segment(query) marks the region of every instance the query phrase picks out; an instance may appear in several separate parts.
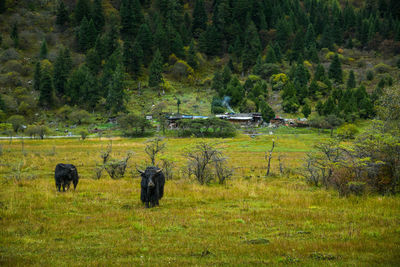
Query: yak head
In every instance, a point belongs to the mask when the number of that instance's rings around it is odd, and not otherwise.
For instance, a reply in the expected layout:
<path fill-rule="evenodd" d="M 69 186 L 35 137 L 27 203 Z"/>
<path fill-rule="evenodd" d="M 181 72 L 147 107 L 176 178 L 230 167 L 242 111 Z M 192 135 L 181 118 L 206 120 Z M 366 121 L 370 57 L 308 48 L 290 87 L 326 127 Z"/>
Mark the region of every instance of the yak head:
<path fill-rule="evenodd" d="M 77 168 L 73 165 L 71 165 L 69 171 L 70 171 L 69 174 L 70 180 L 72 180 L 74 187 L 75 190 L 76 188 L 76 187 L 79 181 L 79 176 L 77 170 Z"/>
<path fill-rule="evenodd" d="M 147 187 L 151 189 L 155 187 L 156 179 L 157 175 L 163 170 L 156 167 L 149 167 L 144 171 L 137 169 L 140 174 L 141 174 L 142 178 L 142 186 Z"/>

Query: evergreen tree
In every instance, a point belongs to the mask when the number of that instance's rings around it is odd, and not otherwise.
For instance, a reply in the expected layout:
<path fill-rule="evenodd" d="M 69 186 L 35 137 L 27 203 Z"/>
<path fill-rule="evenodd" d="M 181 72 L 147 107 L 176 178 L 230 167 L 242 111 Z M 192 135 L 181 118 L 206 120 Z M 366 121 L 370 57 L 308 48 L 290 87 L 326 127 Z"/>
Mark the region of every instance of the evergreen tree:
<path fill-rule="evenodd" d="M 198 60 L 195 49 L 194 41 L 192 38 L 192 40 L 189 47 L 187 57 L 187 62 L 193 69 L 197 69 L 198 65 Z"/>
<path fill-rule="evenodd" d="M 76 69 L 75 69 L 69 78 L 67 84 L 67 90 L 66 92 L 69 99 L 70 104 L 77 105 L 82 107 L 93 108 L 97 103 L 100 96 L 100 92 L 99 92 L 97 83 L 95 78 L 89 69 L 84 65 L 83 65 Z"/>
<path fill-rule="evenodd" d="M 114 113 L 114 114 L 124 110 L 125 106 L 126 96 L 124 88 L 124 74 L 122 70 L 122 68 L 120 64 L 118 64 L 116 69 L 111 78 L 111 79 L 108 90 L 108 94 L 106 100 L 106 105 L 107 109 Z"/>
<path fill-rule="evenodd" d="M 47 43 L 45 39 L 42 42 L 40 50 L 39 57 L 40 59 L 44 59 L 47 58 L 48 52 Z"/>
<path fill-rule="evenodd" d="M 205 0 L 196 0 L 192 15 L 193 19 L 192 26 L 192 32 L 195 37 L 199 37 L 201 32 L 206 30 L 207 26 L 206 24 L 207 22 L 207 15 L 205 10 L 204 1 Z"/>
<path fill-rule="evenodd" d="M 268 123 L 271 119 L 275 118 L 275 113 L 273 109 L 264 101 L 261 101 L 260 104 L 261 114 L 264 121 Z"/>
<path fill-rule="evenodd" d="M 104 51 L 105 57 L 106 59 L 112 55 L 119 47 L 118 40 L 118 30 L 116 25 L 115 24 L 111 24 L 111 26 L 109 30 L 107 31 L 104 42 Z"/>
<path fill-rule="evenodd" d="M 329 78 L 333 79 L 334 81 L 338 83 L 342 83 L 343 81 L 342 74 L 342 70 L 340 60 L 338 54 L 335 54 L 335 55 L 330 65 L 328 75 L 329 73 Z"/>
<path fill-rule="evenodd" d="M 87 50 L 93 47 L 94 47 L 97 37 L 97 32 L 96 28 L 92 19 L 89 22 L 88 26 L 88 30 L 87 35 L 88 45 L 86 49 Z"/>
<path fill-rule="evenodd" d="M 19 44 L 19 39 L 18 28 L 16 23 L 14 23 L 11 31 L 10 36 L 13 41 L 15 49 L 16 48 L 18 48 Z"/>
<path fill-rule="evenodd" d="M 265 62 L 268 63 L 276 63 L 278 61 L 276 57 L 275 51 L 269 44 L 267 47 L 266 57 Z"/>
<path fill-rule="evenodd" d="M 75 7 L 74 12 L 74 17 L 76 25 L 81 25 L 81 21 L 86 17 L 86 19 L 91 18 L 91 13 L 90 4 L 89 0 L 78 0 Z"/>
<path fill-rule="evenodd" d="M 242 57 L 243 63 L 243 69 L 248 70 L 251 66 L 255 64 L 256 59 L 261 50 L 261 43 L 258 34 L 257 30 L 253 22 L 251 22 L 248 27 L 245 34 L 245 43 Z"/>
<path fill-rule="evenodd" d="M 320 64 L 318 64 L 316 70 L 314 74 L 314 80 L 319 81 L 324 81 L 326 76 L 324 67 Z"/>
<path fill-rule="evenodd" d="M 139 30 L 137 37 L 137 41 L 140 45 L 143 51 L 144 63 L 149 62 L 150 62 L 152 57 L 153 51 L 152 49 L 153 45 L 153 41 L 152 34 L 150 30 L 148 25 L 146 23 L 142 24 Z"/>
<path fill-rule="evenodd" d="M 337 112 L 336 105 L 334 99 L 331 97 L 330 96 L 324 104 L 322 112 L 323 112 L 323 115 L 336 114 Z"/>
<path fill-rule="evenodd" d="M 122 0 L 120 9 L 121 25 L 121 34 L 124 38 L 129 38 L 131 39 L 135 37 L 137 33 L 137 29 L 144 23 L 144 17 L 141 6 L 139 0 Z"/>
<path fill-rule="evenodd" d="M 305 117 L 305 118 L 309 118 L 308 117 L 311 113 L 311 108 L 309 104 L 308 105 L 308 101 L 305 101 L 305 104 L 303 106 L 301 111 Z"/>
<path fill-rule="evenodd" d="M 149 80 L 148 82 L 150 87 L 157 87 L 161 84 L 159 83 L 163 83 L 163 79 L 162 75 L 163 69 L 163 62 L 161 54 L 158 48 L 156 52 L 155 52 L 153 60 L 150 66 L 149 73 Z"/>
<path fill-rule="evenodd" d="M 102 5 L 102 0 L 94 0 L 93 3 L 93 8 L 92 17 L 97 33 L 103 32 L 102 31 L 105 25 L 105 21 L 104 12 Z"/>
<path fill-rule="evenodd" d="M 203 43 L 201 44 L 205 50 L 204 52 L 209 55 L 218 55 L 221 53 L 222 49 L 222 36 L 215 26 L 213 24 L 208 26 L 206 31 L 201 34 L 201 39 L 198 41 Z"/>
<path fill-rule="evenodd" d="M 59 1 L 59 4 L 57 8 L 56 17 L 56 24 L 60 26 L 64 26 L 69 20 L 69 16 L 68 11 L 65 6 L 64 1 Z"/>
<path fill-rule="evenodd" d="M 100 88 L 101 90 L 100 95 L 106 98 L 108 94 L 108 91 L 110 82 L 110 78 L 114 73 L 118 65 L 123 61 L 122 58 L 121 54 L 120 49 L 116 49 L 112 54 L 113 55 L 109 56 L 105 62 L 103 69 L 102 74 L 100 81 Z"/>
<path fill-rule="evenodd" d="M 53 105 L 54 95 L 54 90 L 52 78 L 50 72 L 51 71 L 46 68 L 45 68 L 41 71 L 39 92 L 40 92 L 39 99 L 39 104 L 43 107 L 50 107 Z"/>
<path fill-rule="evenodd" d="M 79 49 L 80 51 L 84 52 L 88 49 L 90 48 L 90 47 L 89 32 L 90 31 L 89 27 L 89 23 L 86 17 L 84 17 L 81 22 L 78 33 L 77 34 L 77 38 Z"/>
<path fill-rule="evenodd" d="M 37 61 L 35 65 L 34 77 L 33 82 L 33 86 L 34 90 L 39 91 L 40 89 L 41 72 L 41 66 L 40 61 Z"/>
<path fill-rule="evenodd" d="M 281 62 L 282 60 L 282 55 L 280 47 L 278 43 L 276 42 L 273 46 L 274 52 L 275 50 L 275 54 L 277 61 L 277 62 Z"/>
<path fill-rule="evenodd" d="M 173 39 L 172 37 L 171 48 L 171 52 L 175 54 L 178 58 L 184 58 L 185 54 L 183 46 L 183 42 L 181 37 L 179 33 L 177 32 L 175 32 L 175 35 Z"/>
<path fill-rule="evenodd" d="M 287 47 L 288 41 L 291 31 L 290 32 L 290 27 L 286 19 L 280 19 L 276 27 L 277 32 L 276 33 L 276 40 L 278 44 L 281 48 L 283 48 Z"/>
<path fill-rule="evenodd" d="M 313 46 L 315 47 L 316 40 L 315 33 L 314 29 L 312 24 L 310 23 L 308 26 L 307 31 L 305 36 L 304 45 L 305 47 L 309 49 L 313 47 Z"/>
<path fill-rule="evenodd" d="M 65 94 L 66 90 L 67 82 L 72 66 L 72 64 L 69 51 L 67 48 L 61 48 L 58 53 L 57 57 L 54 64 L 53 78 L 55 91 L 57 94 L 61 96 Z"/>
<path fill-rule="evenodd" d="M 4 13 L 6 10 L 6 0 L 0 0 L 0 14 Z"/>
<path fill-rule="evenodd" d="M 259 56 L 257 58 L 255 66 L 253 68 L 253 73 L 257 75 L 261 75 L 263 68 L 263 66 L 262 57 L 260 53 Z"/>
<path fill-rule="evenodd" d="M 167 60 L 170 54 L 169 40 L 166 33 L 164 28 L 161 22 L 160 21 L 157 25 L 156 30 L 154 36 L 154 44 L 156 44 L 157 45 L 164 60 L 165 61 Z"/>
<path fill-rule="evenodd" d="M 333 50 L 333 46 L 334 42 L 333 34 L 332 32 L 331 25 L 327 24 L 324 29 L 321 40 L 320 47 L 323 48 L 327 48 L 331 50 Z"/>
<path fill-rule="evenodd" d="M 221 72 L 220 72 L 218 68 L 217 70 L 214 74 L 211 85 L 212 90 L 213 89 L 222 97 L 224 93 L 224 85 Z"/>
<path fill-rule="evenodd" d="M 310 78 L 310 74 L 308 70 L 305 67 L 302 61 L 301 63 L 297 64 L 294 75 L 294 82 L 299 84 L 302 88 L 303 87 L 307 85 Z"/>
<path fill-rule="evenodd" d="M 222 80 L 225 88 L 228 83 L 229 83 L 232 78 L 232 73 L 229 67 L 226 65 L 223 70 L 222 75 Z"/>
<path fill-rule="evenodd" d="M 317 81 L 314 79 L 313 79 L 310 84 L 308 90 L 310 96 L 315 99 L 316 97 L 317 92 L 319 91 L 319 87 Z"/>
<path fill-rule="evenodd" d="M 245 92 L 243 87 L 237 77 L 234 75 L 229 82 L 226 87 L 226 95 L 231 97 L 231 104 L 234 106 L 239 106 L 240 103 L 243 99 Z"/>
<path fill-rule="evenodd" d="M 131 71 L 132 69 L 133 73 L 137 75 L 137 76 L 140 75 L 144 57 L 143 55 L 143 51 L 140 45 L 136 40 L 133 45 L 133 49 L 132 58 L 134 63 L 135 64 L 131 66 Z"/>
<path fill-rule="evenodd" d="M 349 74 L 349 77 L 347 81 L 347 88 L 350 89 L 355 88 L 356 86 L 356 82 L 354 72 L 352 69 Z"/>
<path fill-rule="evenodd" d="M 91 48 L 93 49 L 89 49 L 86 54 L 85 63 L 88 68 L 92 73 L 93 75 L 97 75 L 99 72 L 101 68 L 101 58 L 95 48 Z"/>

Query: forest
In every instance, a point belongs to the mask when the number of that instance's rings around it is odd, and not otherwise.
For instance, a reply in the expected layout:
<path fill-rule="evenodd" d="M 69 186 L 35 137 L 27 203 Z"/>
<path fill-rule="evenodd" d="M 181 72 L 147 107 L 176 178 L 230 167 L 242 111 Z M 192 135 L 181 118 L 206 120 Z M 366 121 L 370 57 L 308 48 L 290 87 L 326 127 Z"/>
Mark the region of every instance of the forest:
<path fill-rule="evenodd" d="M 288 266 L 348 266 L 398 266 L 400 262 L 400 105 L 400 0 L 29 0 L 0 0 L 0 229 L 0 265 L 9 266 L 31 265 L 204 266 L 214 265 L 241 266 Z"/>

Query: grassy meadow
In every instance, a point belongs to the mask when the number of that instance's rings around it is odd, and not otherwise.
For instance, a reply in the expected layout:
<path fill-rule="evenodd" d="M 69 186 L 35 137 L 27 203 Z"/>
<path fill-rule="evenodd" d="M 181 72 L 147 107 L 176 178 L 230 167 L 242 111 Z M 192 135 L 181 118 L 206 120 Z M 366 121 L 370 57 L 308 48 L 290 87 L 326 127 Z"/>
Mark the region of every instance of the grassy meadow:
<path fill-rule="evenodd" d="M 201 186 L 185 177 L 182 171 L 186 162 L 183 153 L 197 139 L 185 138 L 167 138 L 167 150 L 165 154 L 176 162 L 174 179 L 166 182 L 165 194 L 158 207 L 146 210 L 140 202 L 140 181 L 134 166 L 144 167 L 147 159 L 144 153 L 145 139 L 94 138 L 83 141 L 72 139 L 1 141 L 0 172 L 0 265 L 7 266 L 41 265 L 46 266 L 129 265 L 140 266 L 192 266 L 216 265 L 237 266 L 282 265 L 320 266 L 324 265 L 345 266 L 395 266 L 400 264 L 400 197 L 371 196 L 340 198 L 336 192 L 310 187 L 296 173 L 302 165 L 302 158 L 318 140 L 328 138 L 328 134 L 299 132 L 289 133 L 282 132 L 274 135 L 264 135 L 253 138 L 243 135 L 228 139 L 205 139 L 216 144 L 228 155 L 230 165 L 235 168 L 235 176 L 224 185 Z M 133 152 L 125 178 L 113 181 L 104 173 L 100 180 L 94 179 L 96 164 L 101 163 L 100 153 L 112 142 L 113 158 L 123 158 L 129 150 Z M 57 193 L 54 182 L 54 168 L 58 162 L 76 164 L 81 178 L 76 191 Z M 272 161 L 273 176 L 265 177 L 265 152 L 271 148 L 272 138 L 277 142 Z M 280 153 L 287 175 L 280 176 L 277 159 Z"/>

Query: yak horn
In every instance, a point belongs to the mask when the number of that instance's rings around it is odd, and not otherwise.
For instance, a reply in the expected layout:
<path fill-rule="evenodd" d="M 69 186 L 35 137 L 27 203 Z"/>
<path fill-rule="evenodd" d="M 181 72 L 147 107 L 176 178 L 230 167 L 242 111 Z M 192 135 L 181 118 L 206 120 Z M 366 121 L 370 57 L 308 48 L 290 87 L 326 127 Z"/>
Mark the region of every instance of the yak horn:
<path fill-rule="evenodd" d="M 155 172 L 158 173 L 159 173 L 163 170 L 161 169 L 160 169 Z"/>
<path fill-rule="evenodd" d="M 140 170 L 141 169 L 136 168 L 139 173 L 144 174 L 144 171 Z"/>

